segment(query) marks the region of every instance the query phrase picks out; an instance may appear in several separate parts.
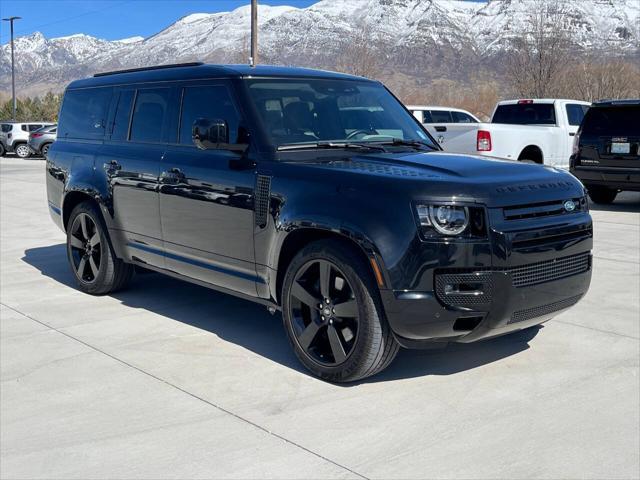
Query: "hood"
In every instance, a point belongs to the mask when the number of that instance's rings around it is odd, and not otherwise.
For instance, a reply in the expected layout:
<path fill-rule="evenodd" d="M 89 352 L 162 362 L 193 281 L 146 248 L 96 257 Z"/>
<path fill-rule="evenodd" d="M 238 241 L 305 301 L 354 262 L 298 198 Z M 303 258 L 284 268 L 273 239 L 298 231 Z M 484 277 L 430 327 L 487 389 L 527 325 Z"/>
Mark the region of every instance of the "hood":
<path fill-rule="evenodd" d="M 427 198 L 438 200 L 456 200 L 480 203 L 493 207 L 530 204 L 547 201 L 582 197 L 585 193 L 582 184 L 567 172 L 553 167 L 471 155 L 454 154 L 441 152 L 409 152 L 411 153 L 363 154 L 357 155 L 327 163 L 311 164 L 317 168 L 343 171 L 359 176 L 376 177 L 385 186 L 389 188 L 396 186 L 409 193 L 416 199 Z M 349 176 L 344 176 L 344 182 L 348 182 Z"/>

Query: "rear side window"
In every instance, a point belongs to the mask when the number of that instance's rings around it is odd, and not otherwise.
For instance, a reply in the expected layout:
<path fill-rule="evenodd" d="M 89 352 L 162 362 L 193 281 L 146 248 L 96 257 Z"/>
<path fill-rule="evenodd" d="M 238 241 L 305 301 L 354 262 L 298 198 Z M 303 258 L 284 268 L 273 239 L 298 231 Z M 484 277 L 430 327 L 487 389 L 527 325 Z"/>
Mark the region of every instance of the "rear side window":
<path fill-rule="evenodd" d="M 28 131 L 27 125 L 26 124 L 22 124 L 24 125 L 21 125 L 21 130 L 24 131 Z"/>
<path fill-rule="evenodd" d="M 610 136 L 613 137 L 636 137 L 640 136 L 640 105 L 628 106 L 593 107 L 589 109 L 584 119 L 582 128 L 584 135 Z"/>
<path fill-rule="evenodd" d="M 541 103 L 525 103 L 521 104 L 513 104 L 499 105 L 496 110 L 491 123 L 506 124 L 531 125 L 555 125 L 556 123 L 554 104 L 549 103 L 545 104 Z"/>
<path fill-rule="evenodd" d="M 455 123 L 477 123 L 475 119 L 469 115 L 463 112 L 459 112 L 453 111 L 451 114 Z"/>
<path fill-rule="evenodd" d="M 567 104 L 566 107 L 567 116 L 569 125 L 574 126 L 579 126 L 581 123 L 589 107 L 587 105 L 573 104 Z"/>
<path fill-rule="evenodd" d="M 7 133 L 11 131 L 12 129 L 12 124 L 2 124 L 1 126 L 1 130 L 3 133 Z"/>
<path fill-rule="evenodd" d="M 229 139 L 229 143 L 237 143 L 238 131 L 240 120 L 239 116 L 227 88 L 222 85 L 204 86 L 187 87 L 183 89 L 182 110 L 179 133 L 179 144 L 192 145 L 192 126 L 194 121 L 201 118 L 210 120 L 219 119 L 224 120 L 228 123 Z"/>
<path fill-rule="evenodd" d="M 160 142 L 164 139 L 163 131 L 163 127 L 165 123 L 165 119 L 168 113 L 170 90 L 169 88 L 155 88 L 157 89 L 138 90 L 132 120 L 130 138 L 131 141 L 147 142 Z"/>
<path fill-rule="evenodd" d="M 443 111 L 433 110 L 430 113 L 432 119 L 430 123 L 452 123 L 452 121 L 451 112 L 447 111 Z"/>
<path fill-rule="evenodd" d="M 59 122 L 60 138 L 94 139 L 103 137 L 112 93 L 112 88 L 90 88 L 92 89 L 70 90 L 65 94 Z"/>
<path fill-rule="evenodd" d="M 125 141 L 128 137 L 131 109 L 135 92 L 134 90 L 128 90 L 126 91 L 121 91 L 119 94 L 113 121 L 111 128 L 111 139 Z"/>

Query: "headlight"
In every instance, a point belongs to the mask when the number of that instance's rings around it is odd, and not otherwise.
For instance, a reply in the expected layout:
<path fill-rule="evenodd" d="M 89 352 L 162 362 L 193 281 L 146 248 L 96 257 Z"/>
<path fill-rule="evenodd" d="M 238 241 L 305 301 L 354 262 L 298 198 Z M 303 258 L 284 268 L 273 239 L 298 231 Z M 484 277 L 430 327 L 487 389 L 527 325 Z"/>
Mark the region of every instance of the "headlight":
<path fill-rule="evenodd" d="M 486 230 L 484 218 L 484 209 L 480 207 L 472 207 L 452 205 L 432 204 L 416 204 L 416 210 L 423 237 L 428 238 L 434 238 L 438 236 L 463 236 L 466 238 L 478 238 L 486 236 Z"/>

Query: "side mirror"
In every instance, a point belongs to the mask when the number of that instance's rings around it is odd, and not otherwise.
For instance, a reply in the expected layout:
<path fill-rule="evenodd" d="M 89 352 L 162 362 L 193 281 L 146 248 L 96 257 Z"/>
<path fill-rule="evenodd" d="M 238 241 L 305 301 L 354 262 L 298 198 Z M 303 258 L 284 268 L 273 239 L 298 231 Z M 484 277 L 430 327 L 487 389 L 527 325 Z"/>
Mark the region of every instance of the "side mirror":
<path fill-rule="evenodd" d="M 229 135 L 227 123 L 225 120 L 219 119 L 210 120 L 202 118 L 195 120 L 192 126 L 192 139 L 194 143 L 198 148 L 203 150 L 214 149 L 219 149 L 222 145 L 226 146 L 229 142 Z"/>

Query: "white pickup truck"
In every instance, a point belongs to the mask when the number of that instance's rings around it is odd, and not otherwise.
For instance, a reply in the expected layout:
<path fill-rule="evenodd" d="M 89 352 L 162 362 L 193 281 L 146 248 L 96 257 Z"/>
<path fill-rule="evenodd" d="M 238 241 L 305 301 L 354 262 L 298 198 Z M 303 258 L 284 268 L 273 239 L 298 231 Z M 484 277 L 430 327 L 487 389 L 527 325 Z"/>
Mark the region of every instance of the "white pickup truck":
<path fill-rule="evenodd" d="M 424 123 L 425 127 L 447 152 L 469 153 L 502 158 L 540 163 L 568 169 L 575 135 L 591 103 L 574 100 L 551 99 L 523 99 L 502 101 L 497 104 L 490 123 Z M 424 118 L 424 111 L 419 107 L 408 107 L 421 122 Z"/>

